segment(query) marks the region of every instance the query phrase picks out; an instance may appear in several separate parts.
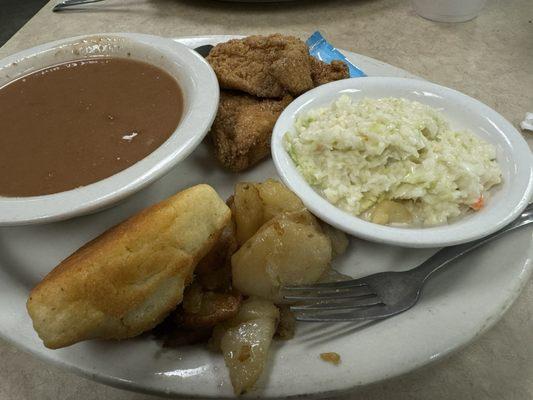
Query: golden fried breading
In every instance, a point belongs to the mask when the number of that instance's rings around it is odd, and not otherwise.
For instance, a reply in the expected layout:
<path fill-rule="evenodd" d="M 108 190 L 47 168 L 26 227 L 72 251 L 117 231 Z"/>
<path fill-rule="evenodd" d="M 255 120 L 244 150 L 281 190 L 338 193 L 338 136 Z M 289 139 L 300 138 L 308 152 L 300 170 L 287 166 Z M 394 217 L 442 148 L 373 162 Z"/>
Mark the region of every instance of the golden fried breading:
<path fill-rule="evenodd" d="M 278 34 L 267 36 L 252 36 L 242 39 L 236 39 L 216 45 L 210 52 L 207 59 L 215 71 L 221 88 L 239 90 L 258 97 L 279 98 L 287 94 L 298 95 L 312 88 L 311 69 L 308 48 L 305 43 L 295 37 Z"/>
<path fill-rule="evenodd" d="M 310 55 L 311 69 L 311 73 L 314 86 L 317 86 L 342 79 L 346 79 L 350 77 L 349 72 L 348 66 L 343 61 L 337 60 L 332 61 L 330 65 L 311 56 Z"/>
<path fill-rule="evenodd" d="M 222 90 L 218 113 L 211 131 L 211 137 L 214 144 L 216 156 L 225 167 L 233 171 L 241 171 L 256 163 L 269 154 L 272 129 L 281 112 L 295 96 L 322 84 L 349 77 L 348 67 L 343 61 L 337 61 L 327 64 L 310 56 L 306 44 L 295 37 L 276 34 L 268 36 L 252 36 L 219 44 L 212 49 L 207 58 L 216 73 L 221 88 L 239 90 L 248 94 Z"/>
<path fill-rule="evenodd" d="M 244 170 L 267 156 L 270 151 L 270 140 L 273 128 L 277 119 L 285 107 L 292 101 L 292 97 L 288 95 L 280 99 L 262 99 L 236 92 L 221 90 L 219 108 L 210 133 L 214 145 L 216 157 L 224 167 L 235 172 Z"/>
<path fill-rule="evenodd" d="M 207 185 L 196 185 L 148 208 L 104 233 L 78 250 L 52 270 L 30 293 L 27 308 L 35 329 L 47 347 L 55 349 L 88 339 L 120 339 L 133 337 L 156 326 L 181 302 L 185 285 L 190 283 L 195 266 L 207 254 L 231 219 L 230 210 L 214 189 Z"/>

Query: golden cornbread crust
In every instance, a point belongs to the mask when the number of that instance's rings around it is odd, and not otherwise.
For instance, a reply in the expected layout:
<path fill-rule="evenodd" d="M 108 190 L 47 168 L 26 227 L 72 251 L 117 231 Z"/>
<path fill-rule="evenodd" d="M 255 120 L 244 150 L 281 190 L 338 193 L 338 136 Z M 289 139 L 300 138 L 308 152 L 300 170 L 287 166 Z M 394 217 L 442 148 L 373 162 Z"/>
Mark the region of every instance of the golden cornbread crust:
<path fill-rule="evenodd" d="M 27 309 L 35 329 L 48 348 L 61 348 L 86 339 L 121 339 L 135 336 L 156 326 L 182 300 L 184 287 L 191 281 L 194 269 L 199 260 L 209 251 L 231 218 L 231 211 L 210 185 L 198 185 L 183 191 L 161 202 L 150 207 L 107 231 L 82 247 L 54 268 L 31 292 L 27 304 Z"/>

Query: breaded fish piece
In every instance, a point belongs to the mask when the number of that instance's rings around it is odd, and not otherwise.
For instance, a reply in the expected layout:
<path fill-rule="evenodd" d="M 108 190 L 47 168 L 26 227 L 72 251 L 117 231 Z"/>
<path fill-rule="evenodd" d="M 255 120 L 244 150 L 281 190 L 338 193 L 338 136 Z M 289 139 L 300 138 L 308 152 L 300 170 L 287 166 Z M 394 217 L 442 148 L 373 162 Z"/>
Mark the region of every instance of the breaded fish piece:
<path fill-rule="evenodd" d="M 348 66 L 343 61 L 337 60 L 332 61 L 330 65 L 311 56 L 310 55 L 311 70 L 312 80 L 315 87 L 324 84 L 342 79 L 346 79 L 350 77 Z"/>
<path fill-rule="evenodd" d="M 211 129 L 210 134 L 214 147 L 216 157 L 225 168 L 236 172 L 244 170 L 266 157 L 270 152 L 270 139 L 275 122 L 285 107 L 292 101 L 292 97 L 288 95 L 280 99 L 262 99 L 236 92 L 222 90 L 217 115 Z"/>
<path fill-rule="evenodd" d="M 135 336 L 154 327 L 182 301 L 184 287 L 191 281 L 194 268 L 199 261 L 211 248 L 230 220 L 231 212 L 212 187 L 206 185 L 196 185 L 152 206 L 107 231 L 82 247 L 58 265 L 31 292 L 26 306 L 34 327 L 46 347 L 54 349 L 64 347 L 87 339 L 121 339 Z"/>
<path fill-rule="evenodd" d="M 213 68 L 217 76 L 221 88 L 239 90 L 259 97 L 280 98 L 287 94 L 298 95 L 312 88 L 311 68 L 308 48 L 305 43 L 296 37 L 276 34 L 268 36 L 250 36 L 243 39 L 236 39 L 216 45 L 209 53 L 207 60 Z"/>

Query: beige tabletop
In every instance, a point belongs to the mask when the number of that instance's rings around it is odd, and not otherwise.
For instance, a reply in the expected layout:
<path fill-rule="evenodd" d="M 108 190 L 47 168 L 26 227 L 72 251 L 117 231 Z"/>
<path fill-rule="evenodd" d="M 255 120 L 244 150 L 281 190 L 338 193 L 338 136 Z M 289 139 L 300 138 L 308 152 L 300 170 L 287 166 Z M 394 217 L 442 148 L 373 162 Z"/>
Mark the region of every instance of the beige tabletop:
<path fill-rule="evenodd" d="M 51 13 L 54 0 L 46 6 L 0 49 L 0 58 L 25 48 L 56 39 L 87 33 L 131 31 L 173 37 L 212 34 L 288 33 L 304 38 L 317 29 L 321 29 L 336 46 L 375 58 L 402 68 L 437 83 L 457 89 L 480 100 L 500 112 L 517 127 L 527 111 L 533 112 L 533 5 L 531 0 L 491 0 L 479 18 L 460 24 L 446 24 L 430 22 L 415 15 L 408 1 L 392 0 L 334 0 L 298 1 L 282 4 L 249 4 L 196 0 L 107 0 L 79 11 Z M 347 398 L 368 400 L 387 399 L 482 399 L 533 400 L 533 284 L 531 280 L 517 301 L 499 323 L 475 342 L 441 362 L 392 380 L 366 388 L 352 394 Z M 0 400 L 45 399 L 59 400 L 68 399 L 155 399 L 151 396 L 131 393 L 98 384 L 46 364 L 0 340 Z M 533 133 L 524 133 L 529 143 L 533 145 Z"/>

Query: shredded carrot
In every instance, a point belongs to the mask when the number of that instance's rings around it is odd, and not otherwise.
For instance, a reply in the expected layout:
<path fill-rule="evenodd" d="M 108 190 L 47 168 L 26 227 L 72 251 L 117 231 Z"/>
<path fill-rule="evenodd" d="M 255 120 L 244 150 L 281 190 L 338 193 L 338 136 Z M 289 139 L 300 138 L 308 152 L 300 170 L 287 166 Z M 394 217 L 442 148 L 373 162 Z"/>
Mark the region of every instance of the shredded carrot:
<path fill-rule="evenodd" d="M 473 210 L 478 211 L 484 207 L 484 200 L 482 194 L 477 200 L 476 202 L 469 206 L 473 209 Z"/>

